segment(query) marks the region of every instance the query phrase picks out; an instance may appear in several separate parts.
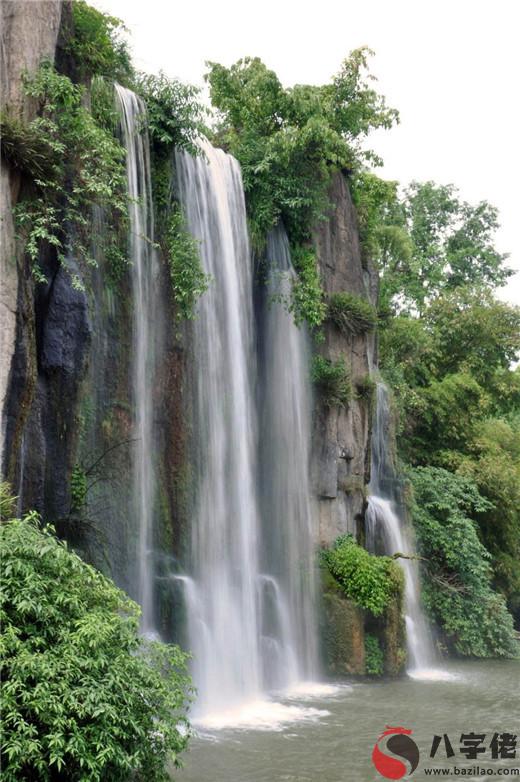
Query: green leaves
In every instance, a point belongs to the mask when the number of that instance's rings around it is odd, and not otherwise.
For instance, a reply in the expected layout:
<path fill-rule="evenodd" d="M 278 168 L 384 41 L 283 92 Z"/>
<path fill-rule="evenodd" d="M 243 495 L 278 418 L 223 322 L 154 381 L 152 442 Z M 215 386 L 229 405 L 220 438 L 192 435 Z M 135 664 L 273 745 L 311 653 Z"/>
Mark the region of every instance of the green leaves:
<path fill-rule="evenodd" d="M 372 555 L 368 551 L 357 544 L 351 535 L 346 535 L 338 538 L 331 549 L 321 551 L 321 560 L 323 564 L 338 583 L 345 595 L 359 605 L 368 610 L 375 616 L 379 616 L 383 613 L 392 597 L 396 594 L 401 594 L 404 587 L 404 577 L 401 569 L 391 558 Z"/>
<path fill-rule="evenodd" d="M 412 470 L 410 474 L 413 487 L 412 513 L 420 552 L 427 562 L 423 583 L 423 599 L 430 614 L 440 625 L 449 643 L 459 654 L 482 657 L 499 656 L 516 656 L 512 617 L 508 612 L 503 597 L 492 590 L 490 556 L 479 540 L 476 525 L 470 516 L 490 511 L 492 504 L 480 495 L 473 481 L 439 468 L 425 467 Z"/>
<path fill-rule="evenodd" d="M 321 356 L 317 355 L 313 360 L 311 370 L 311 376 L 314 383 L 319 392 L 322 403 L 327 407 L 346 407 L 352 398 L 353 394 L 350 375 L 344 360 L 333 362 Z"/>
<path fill-rule="evenodd" d="M 73 57 L 80 74 L 84 79 L 95 75 L 108 77 L 111 81 L 126 83 L 132 78 L 133 74 L 128 46 L 123 37 L 125 29 L 121 20 L 115 17 L 103 13 L 89 5 L 83 0 L 74 0 L 72 4 L 73 25 L 69 35 L 65 35 L 64 51 Z"/>
<path fill-rule="evenodd" d="M 207 111 L 199 101 L 199 89 L 168 77 L 163 71 L 159 75 L 139 74 L 136 80 L 135 89 L 145 103 L 147 110 L 147 128 L 156 153 L 160 157 L 172 151 L 174 147 L 183 149 L 194 155 L 201 154 L 196 142 L 199 137 L 207 132 L 204 121 Z"/>
<path fill-rule="evenodd" d="M 318 266 L 315 252 L 311 248 L 299 245 L 291 247 L 291 256 L 294 267 L 298 274 L 298 278 L 293 281 L 290 298 L 289 309 L 293 314 L 296 325 L 300 326 L 305 321 L 311 329 L 315 330 L 320 327 L 325 317 L 326 309 Z"/>
<path fill-rule="evenodd" d="M 166 237 L 170 274 L 174 295 L 174 299 L 177 305 L 177 316 L 178 320 L 186 319 L 190 320 L 195 317 L 195 308 L 197 300 L 207 289 L 211 281 L 210 276 L 205 273 L 202 267 L 199 254 L 199 246 L 197 240 L 193 238 L 186 228 L 184 217 L 178 206 L 173 206 L 171 212 Z"/>
<path fill-rule="evenodd" d="M 67 77 L 57 73 L 51 64 L 45 62 L 33 77 L 25 79 L 25 92 L 39 101 L 40 116 L 19 131 L 19 137 L 31 142 L 32 149 L 47 150 L 46 167 L 43 171 L 40 157 L 26 151 L 25 172 L 34 178 L 38 193 L 20 201 L 16 206 L 15 213 L 25 244 L 27 254 L 32 262 L 35 279 L 43 283 L 45 279 L 39 265 L 40 249 L 45 245 L 54 247 L 60 260 L 65 261 L 69 243 L 73 241 L 75 256 L 87 263 L 95 263 L 91 257 L 88 217 L 94 204 L 105 209 L 110 228 L 115 228 L 117 222 L 124 219 L 127 213 L 124 150 L 111 131 L 96 122 L 93 116 L 82 104 L 83 90 Z"/>
<path fill-rule="evenodd" d="M 63 779 L 63 768 L 68 780 L 126 780 L 131 776 L 152 782 L 167 781 L 166 762 L 180 763 L 178 757 L 189 741 L 189 728 L 185 716 L 192 688 L 186 670 L 186 657 L 178 647 L 142 640 L 138 634 L 139 607 L 105 578 L 55 538 L 51 528 L 39 529 L 36 515 L 31 514 L 23 519 L 10 519 L 0 526 L 0 552 L 3 564 L 0 612 L 3 629 L 1 652 L 2 664 L 3 733 L 2 765 L 5 782 L 28 778 L 43 780 Z"/>
<path fill-rule="evenodd" d="M 367 134 L 372 128 L 390 126 L 397 117 L 396 111 L 387 108 L 384 99 L 369 87 L 365 75 L 369 50 L 362 49 L 352 52 L 331 84 L 323 86 L 298 85 L 290 89 L 284 89 L 275 73 L 267 68 L 258 58 L 244 58 L 228 68 L 215 63 L 208 63 L 209 71 L 207 75 L 212 103 L 219 112 L 216 139 L 241 162 L 254 245 L 260 247 L 268 232 L 281 218 L 293 243 L 300 244 L 308 238 L 316 221 L 326 215 L 329 206 L 327 194 L 331 173 L 342 168 L 352 168 L 366 155 L 357 148 L 356 139 Z"/>
<path fill-rule="evenodd" d="M 377 313 L 375 309 L 366 299 L 347 292 L 340 292 L 331 295 L 328 305 L 328 317 L 345 336 L 358 335 L 374 329 L 377 324 Z"/>

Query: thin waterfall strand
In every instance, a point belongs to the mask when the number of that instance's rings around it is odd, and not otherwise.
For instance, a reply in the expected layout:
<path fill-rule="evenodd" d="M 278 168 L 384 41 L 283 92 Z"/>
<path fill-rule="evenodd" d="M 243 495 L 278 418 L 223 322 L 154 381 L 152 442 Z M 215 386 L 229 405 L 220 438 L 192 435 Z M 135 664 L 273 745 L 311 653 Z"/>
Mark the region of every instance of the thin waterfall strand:
<path fill-rule="evenodd" d="M 391 434 L 391 417 L 388 391 L 385 385 L 379 381 L 376 390 L 376 408 L 372 434 L 370 495 L 366 515 L 368 549 L 376 551 L 381 543 L 384 553 L 391 555 L 400 553 L 413 558 L 415 552 L 404 522 L 397 512 L 396 476 L 390 448 Z M 419 573 L 416 559 L 401 558 L 399 562 L 405 573 L 405 602 L 408 660 L 408 672 L 412 675 L 431 670 L 435 657 L 430 630 L 422 611 L 420 601 Z"/>
<path fill-rule="evenodd" d="M 260 391 L 262 452 L 261 485 L 262 513 L 264 522 L 263 569 L 269 575 L 264 582 L 263 629 L 264 662 L 270 686 L 292 686 L 303 681 L 317 679 L 319 666 L 318 661 L 316 607 L 317 597 L 316 558 L 316 510 L 313 506 L 309 475 L 311 420 L 310 362 L 308 336 L 304 327 L 298 328 L 287 306 L 295 274 L 291 261 L 289 243 L 284 228 L 280 225 L 269 234 L 267 242 L 267 298 L 262 335 L 263 351 Z"/>
<path fill-rule="evenodd" d="M 129 203 L 129 252 L 131 267 L 134 314 L 133 333 L 133 393 L 135 410 L 134 485 L 134 501 L 138 530 L 138 545 L 134 591 L 142 610 L 142 631 L 151 635 L 154 631 L 153 587 L 154 577 L 153 554 L 153 512 L 154 504 L 153 437 L 154 340 L 154 282 L 157 272 L 157 260 L 153 245 L 154 230 L 151 191 L 149 149 L 148 137 L 142 129 L 142 118 L 146 110 L 140 99 L 130 90 L 116 84 L 116 92 L 120 108 L 122 138 L 125 148 Z"/>

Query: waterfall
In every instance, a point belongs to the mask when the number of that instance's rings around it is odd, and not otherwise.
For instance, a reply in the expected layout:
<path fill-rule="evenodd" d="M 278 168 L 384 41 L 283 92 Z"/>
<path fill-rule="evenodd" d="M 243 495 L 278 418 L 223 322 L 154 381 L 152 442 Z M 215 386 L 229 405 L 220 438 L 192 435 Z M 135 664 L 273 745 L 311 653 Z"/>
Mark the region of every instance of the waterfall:
<path fill-rule="evenodd" d="M 200 300 L 194 328 L 195 397 L 194 402 L 194 436 L 197 448 L 196 505 L 192 521 L 190 574 L 193 582 L 186 591 L 190 648 L 194 655 L 193 674 L 199 693 L 197 705 L 199 712 L 219 711 L 256 696 L 261 689 L 258 592 L 260 573 L 258 555 L 259 521 L 255 481 L 257 429 L 254 404 L 255 371 L 253 326 L 252 273 L 241 172 L 235 159 L 201 141 L 203 155 L 195 158 L 181 152 L 176 155 L 179 192 L 190 231 L 199 240 L 202 265 L 212 279 L 209 289 Z"/>
<path fill-rule="evenodd" d="M 149 149 L 148 137 L 142 129 L 142 120 L 145 109 L 140 99 L 130 90 L 116 84 L 116 93 L 119 105 L 122 140 L 125 148 L 129 205 L 129 249 L 131 268 L 134 316 L 133 329 L 133 395 L 135 411 L 134 434 L 134 504 L 138 534 L 138 545 L 133 579 L 133 592 L 142 609 L 142 633 L 154 634 L 153 586 L 154 580 L 153 551 L 154 479 L 153 460 L 153 403 L 156 325 L 154 288 L 158 265 L 153 243 L 154 231 L 151 192 Z"/>
<path fill-rule="evenodd" d="M 261 505 L 265 528 L 262 568 L 276 579 L 276 590 L 267 581 L 265 588 L 268 603 L 263 614 L 266 625 L 263 629 L 263 636 L 273 653 L 265 659 L 273 687 L 316 678 L 318 670 L 315 553 L 317 511 L 311 504 L 312 493 L 309 480 L 311 413 L 310 362 L 308 336 L 304 327 L 298 328 L 283 301 L 289 297 L 295 272 L 292 266 L 288 240 L 284 229 L 280 226 L 268 235 L 266 256 L 267 268 L 266 301 L 263 318 L 260 386 L 261 460 L 260 485 Z"/>
<path fill-rule="evenodd" d="M 409 532 L 398 509 L 400 505 L 395 470 L 390 446 L 391 440 L 391 417 L 388 390 L 382 382 L 378 382 L 376 389 L 376 408 L 372 434 L 370 495 L 366 515 L 367 546 L 370 550 L 375 551 L 382 548 L 383 552 L 390 555 L 399 553 L 412 557 L 415 553 Z M 416 560 L 401 558 L 399 562 L 405 573 L 405 602 L 408 660 L 408 672 L 412 675 L 418 675 L 431 669 L 435 659 L 430 630 L 421 609 L 418 565 Z"/>
<path fill-rule="evenodd" d="M 177 576 L 186 604 L 189 646 L 193 654 L 193 678 L 198 690 L 196 717 L 203 718 L 222 712 L 226 713 L 248 702 L 258 702 L 266 691 L 288 687 L 316 674 L 317 656 L 314 605 L 313 531 L 308 478 L 310 422 L 310 402 L 306 339 L 279 302 L 264 316 L 267 359 L 259 372 L 257 357 L 257 337 L 253 301 L 254 281 L 240 168 L 234 158 L 202 141 L 202 155 L 195 158 L 179 151 L 176 156 L 177 183 L 189 230 L 199 241 L 202 266 L 213 281 L 199 303 L 194 328 L 193 357 L 195 367 L 193 408 L 196 475 L 195 499 L 187 573 Z M 281 276 L 293 274 L 286 237 L 280 229 L 269 237 L 269 257 L 274 268 L 267 285 L 271 294 L 278 292 Z M 261 440 L 269 451 L 269 465 L 259 454 Z M 261 471 L 269 484 L 260 499 Z M 259 433 L 257 401 L 260 409 L 262 437 Z"/>

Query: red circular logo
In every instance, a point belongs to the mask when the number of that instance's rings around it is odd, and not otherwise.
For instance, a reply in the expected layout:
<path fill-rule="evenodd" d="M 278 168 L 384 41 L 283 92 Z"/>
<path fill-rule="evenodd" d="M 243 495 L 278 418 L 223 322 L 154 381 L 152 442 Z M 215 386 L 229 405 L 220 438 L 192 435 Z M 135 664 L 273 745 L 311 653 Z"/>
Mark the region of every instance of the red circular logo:
<path fill-rule="evenodd" d="M 402 727 L 393 727 L 387 726 L 385 731 L 380 735 L 372 751 L 372 762 L 379 773 L 387 779 L 398 780 L 413 773 L 419 764 L 419 750 L 415 742 L 409 737 L 413 730 Z M 398 759 L 403 758 L 408 764 Z"/>

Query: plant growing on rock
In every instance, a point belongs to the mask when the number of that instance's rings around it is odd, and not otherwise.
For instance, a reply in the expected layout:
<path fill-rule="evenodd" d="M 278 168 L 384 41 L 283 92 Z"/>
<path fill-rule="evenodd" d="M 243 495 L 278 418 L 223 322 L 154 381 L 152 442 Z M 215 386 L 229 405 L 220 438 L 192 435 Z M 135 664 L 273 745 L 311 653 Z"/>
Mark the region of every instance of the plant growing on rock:
<path fill-rule="evenodd" d="M 362 334 L 375 328 L 377 324 L 377 311 L 370 303 L 363 298 L 347 292 L 341 292 L 330 295 L 327 311 L 327 318 L 346 336 Z"/>
<path fill-rule="evenodd" d="M 186 228 L 184 217 L 179 207 L 174 206 L 170 214 L 166 240 L 167 245 L 169 266 L 174 298 L 178 308 L 177 315 L 178 319 L 185 319 L 192 320 L 195 316 L 195 306 L 198 299 L 207 290 L 212 278 L 204 272 L 201 264 L 199 252 L 199 243 L 189 232 Z"/>
<path fill-rule="evenodd" d="M 322 563 L 340 586 L 345 596 L 369 611 L 375 616 L 380 616 L 385 610 L 393 596 L 402 595 L 404 587 L 404 578 L 402 570 L 393 559 L 389 557 L 372 555 L 365 549 L 357 544 L 351 534 L 338 537 L 331 549 L 322 550 L 321 557 Z"/>
<path fill-rule="evenodd" d="M 321 356 L 315 356 L 312 363 L 311 374 L 312 379 L 319 392 L 323 404 L 327 407 L 346 407 L 352 398 L 352 387 L 349 373 L 344 360 L 339 359 L 338 361 L 334 362 Z"/>
<path fill-rule="evenodd" d="M 46 281 L 39 263 L 42 246 L 55 248 L 59 261 L 66 262 L 67 251 L 73 248 L 75 256 L 91 264 L 96 264 L 89 251 L 88 215 L 94 205 L 105 207 L 107 214 L 115 222 L 127 213 L 127 205 L 123 148 L 113 135 L 97 123 L 92 115 L 82 104 L 83 89 L 67 77 L 58 73 L 50 63 L 44 63 L 35 75 L 25 80 L 25 92 L 39 102 L 39 116 L 25 127 L 24 131 L 40 149 L 47 151 L 48 170 L 40 172 L 36 169 L 31 172 L 36 192 L 19 202 L 15 212 L 18 225 L 22 230 L 28 255 L 37 281 Z M 36 158 L 32 155 L 33 170 Z"/>
<path fill-rule="evenodd" d="M 381 676 L 384 671 L 384 655 L 377 637 L 368 633 L 365 636 L 365 661 L 366 673 L 370 676 Z"/>

